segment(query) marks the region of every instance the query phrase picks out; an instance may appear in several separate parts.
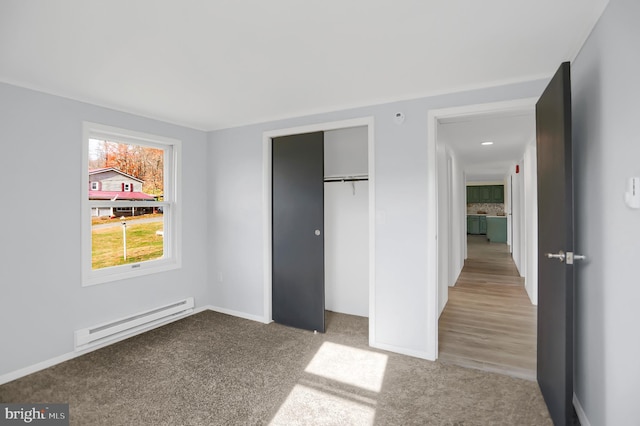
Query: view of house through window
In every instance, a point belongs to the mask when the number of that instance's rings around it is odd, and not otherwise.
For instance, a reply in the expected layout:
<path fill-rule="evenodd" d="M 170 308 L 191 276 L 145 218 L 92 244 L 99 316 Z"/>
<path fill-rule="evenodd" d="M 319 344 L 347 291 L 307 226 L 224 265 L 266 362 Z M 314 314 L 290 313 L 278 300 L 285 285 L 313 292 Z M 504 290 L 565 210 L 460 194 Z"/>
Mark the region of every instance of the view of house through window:
<path fill-rule="evenodd" d="M 92 206 L 92 268 L 95 269 L 162 258 L 163 254 L 163 208 L 152 202 L 161 200 L 163 196 L 164 182 L 164 150 L 156 148 L 122 143 L 106 140 L 89 139 L 89 200 L 107 200 L 119 203 Z M 136 202 L 150 203 L 147 207 Z"/>
<path fill-rule="evenodd" d="M 146 268 L 145 264 L 152 261 L 175 260 L 176 249 L 169 244 L 172 236 L 170 231 L 175 228 L 172 218 L 175 197 L 173 181 L 169 178 L 174 175 L 174 145 L 165 142 L 132 137 L 118 137 L 117 132 L 102 132 L 95 130 L 88 133 L 86 150 L 87 184 L 86 220 L 90 220 L 90 268 L 85 276 L 99 273 L 105 275 L 125 275 L 133 269 L 139 269 L 138 273 Z M 99 279 L 98 283 L 110 280 Z"/>

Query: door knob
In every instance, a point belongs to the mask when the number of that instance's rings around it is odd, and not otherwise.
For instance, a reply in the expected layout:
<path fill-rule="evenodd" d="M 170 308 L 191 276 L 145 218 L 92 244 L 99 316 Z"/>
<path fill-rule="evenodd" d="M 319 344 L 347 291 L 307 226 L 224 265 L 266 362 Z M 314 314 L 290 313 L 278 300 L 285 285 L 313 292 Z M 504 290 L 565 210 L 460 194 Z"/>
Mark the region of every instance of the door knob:
<path fill-rule="evenodd" d="M 564 262 L 566 258 L 566 264 L 574 264 L 574 260 L 586 260 L 586 256 L 574 254 L 573 252 L 568 252 L 565 254 L 562 250 L 556 254 L 550 253 L 546 253 L 545 256 L 550 259 L 557 259 L 561 262 Z"/>
<path fill-rule="evenodd" d="M 574 262 L 574 260 L 586 260 L 586 256 L 582 255 L 578 255 L 573 253 L 574 252 L 567 252 L 566 261 L 567 264 L 573 264 Z"/>
<path fill-rule="evenodd" d="M 557 259 L 561 262 L 564 262 L 566 256 L 564 252 L 562 250 L 558 252 L 560 253 L 555 254 L 553 253 L 546 253 L 545 256 L 550 259 Z"/>
<path fill-rule="evenodd" d="M 316 229 L 314 233 L 315 233 L 316 236 L 320 236 L 321 233 L 319 229 Z"/>

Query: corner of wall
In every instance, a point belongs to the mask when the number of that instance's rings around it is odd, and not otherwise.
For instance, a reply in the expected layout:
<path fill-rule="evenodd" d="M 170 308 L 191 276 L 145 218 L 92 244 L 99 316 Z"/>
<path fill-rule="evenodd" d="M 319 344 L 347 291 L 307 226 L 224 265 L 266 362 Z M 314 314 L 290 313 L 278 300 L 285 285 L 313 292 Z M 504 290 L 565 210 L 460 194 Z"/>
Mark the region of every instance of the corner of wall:
<path fill-rule="evenodd" d="M 576 411 L 581 426 L 591 426 L 591 424 L 588 419 L 586 414 L 576 394 L 574 392 L 573 397 L 573 405 Z"/>

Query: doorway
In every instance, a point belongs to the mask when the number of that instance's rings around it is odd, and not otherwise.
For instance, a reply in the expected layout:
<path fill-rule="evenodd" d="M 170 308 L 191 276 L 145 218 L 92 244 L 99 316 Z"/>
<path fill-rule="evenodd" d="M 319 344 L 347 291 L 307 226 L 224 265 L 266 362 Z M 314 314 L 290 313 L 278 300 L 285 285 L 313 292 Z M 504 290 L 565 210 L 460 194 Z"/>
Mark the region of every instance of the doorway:
<path fill-rule="evenodd" d="M 442 122 L 465 122 L 482 115 L 516 115 L 523 111 L 533 111 L 536 99 L 527 99 L 429 111 L 428 145 L 430 180 L 433 184 L 429 187 L 430 212 L 427 223 L 430 234 L 436 236 L 436 243 L 431 245 L 432 250 L 438 247 L 449 247 L 446 251 L 434 250 L 430 259 L 435 261 L 435 265 L 430 265 L 430 274 L 428 284 L 429 294 L 435 296 L 433 301 L 447 300 L 441 293 L 448 292 L 449 286 L 453 285 L 461 269 L 454 269 L 454 276 L 449 276 L 447 280 L 448 286 L 443 285 L 443 275 L 442 268 L 447 267 L 444 276 L 451 275 L 451 263 L 456 264 L 455 253 L 460 253 L 463 258 L 467 256 L 468 250 L 465 232 L 452 232 L 466 229 L 466 221 L 453 220 L 444 227 L 440 220 L 443 215 L 451 217 L 453 212 L 462 211 L 466 214 L 466 197 L 465 184 L 455 185 L 451 197 L 458 200 L 452 212 L 443 212 L 442 202 L 446 200 L 439 194 L 446 190 L 450 177 L 443 176 L 450 168 L 449 159 L 443 162 L 438 154 L 443 149 L 438 147 L 439 138 L 438 125 Z M 432 317 L 428 324 L 428 338 L 434 349 L 434 359 L 438 358 L 438 335 L 439 315 L 444 306 L 436 306 L 431 313 Z M 533 246 L 536 236 L 522 229 L 523 250 L 527 253 L 536 253 Z M 459 173 L 463 183 L 473 171 L 461 164 Z M 530 281 L 536 277 L 527 277 L 530 289 L 526 289 L 529 294 L 537 292 L 537 283 Z M 521 159 L 523 147 L 518 155 L 513 157 L 514 166 Z M 509 173 L 505 168 L 499 178 L 503 181 Z M 526 268 L 529 257 L 523 256 Z M 535 144 L 535 132 L 530 143 Z M 531 173 L 535 172 L 534 168 L 527 171 Z M 523 220 L 519 224 L 524 228 Z M 441 239 L 449 239 L 446 243 Z M 483 141 L 477 140 L 478 145 Z M 446 256 L 446 260 L 441 259 Z"/>
<path fill-rule="evenodd" d="M 512 259 L 506 243 L 488 242 L 484 235 L 467 235 L 469 254 L 462 271 L 455 285 L 448 290 L 448 302 L 439 320 L 439 360 L 445 362 L 486 371 L 496 372 L 533 381 L 536 376 L 536 325 L 537 309 L 530 301 L 524 289 L 524 280 L 520 275 Z"/>
<path fill-rule="evenodd" d="M 324 132 L 361 127 L 366 128 L 367 142 L 367 160 L 369 193 L 368 198 L 368 238 L 369 242 L 368 253 L 368 290 L 369 342 L 371 346 L 375 344 L 375 234 L 375 184 L 374 151 L 373 137 L 374 133 L 372 116 L 355 119 L 335 122 L 323 123 L 263 132 L 263 203 L 265 207 L 263 221 L 264 244 L 263 248 L 264 294 L 263 293 L 265 322 L 273 322 L 272 299 L 273 250 L 272 245 L 273 238 L 272 229 L 273 218 L 272 211 L 272 177 L 273 173 L 272 166 L 272 156 L 273 138 L 316 132 Z"/>

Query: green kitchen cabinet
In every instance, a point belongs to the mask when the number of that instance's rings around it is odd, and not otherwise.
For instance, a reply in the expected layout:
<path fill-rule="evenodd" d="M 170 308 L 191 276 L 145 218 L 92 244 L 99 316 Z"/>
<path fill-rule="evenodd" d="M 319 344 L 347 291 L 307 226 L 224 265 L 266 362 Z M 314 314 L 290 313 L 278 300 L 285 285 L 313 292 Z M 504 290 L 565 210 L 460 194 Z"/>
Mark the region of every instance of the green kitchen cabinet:
<path fill-rule="evenodd" d="M 479 195 L 478 187 L 476 186 L 467 186 L 467 203 L 478 203 Z"/>
<path fill-rule="evenodd" d="M 479 234 L 479 216 L 472 215 L 468 215 L 470 216 L 467 216 L 467 233 L 470 234 L 474 235 Z"/>
<path fill-rule="evenodd" d="M 487 230 L 487 224 L 486 217 L 481 215 L 467 215 L 467 233 L 473 235 L 486 234 Z"/>
<path fill-rule="evenodd" d="M 479 189 L 480 195 L 479 199 L 481 203 L 492 203 L 492 186 L 480 186 L 478 187 Z"/>
<path fill-rule="evenodd" d="M 467 186 L 467 203 L 504 203 L 504 185 L 478 185 L 476 186 Z"/>
<path fill-rule="evenodd" d="M 504 203 L 504 185 L 495 185 L 491 187 L 491 198 L 493 203 Z"/>
<path fill-rule="evenodd" d="M 506 217 L 486 217 L 487 231 L 487 238 L 490 242 L 495 243 L 507 243 L 507 221 Z"/>
<path fill-rule="evenodd" d="M 487 235 L 487 217 L 485 216 L 479 216 L 479 234 L 485 235 L 486 233 Z"/>

